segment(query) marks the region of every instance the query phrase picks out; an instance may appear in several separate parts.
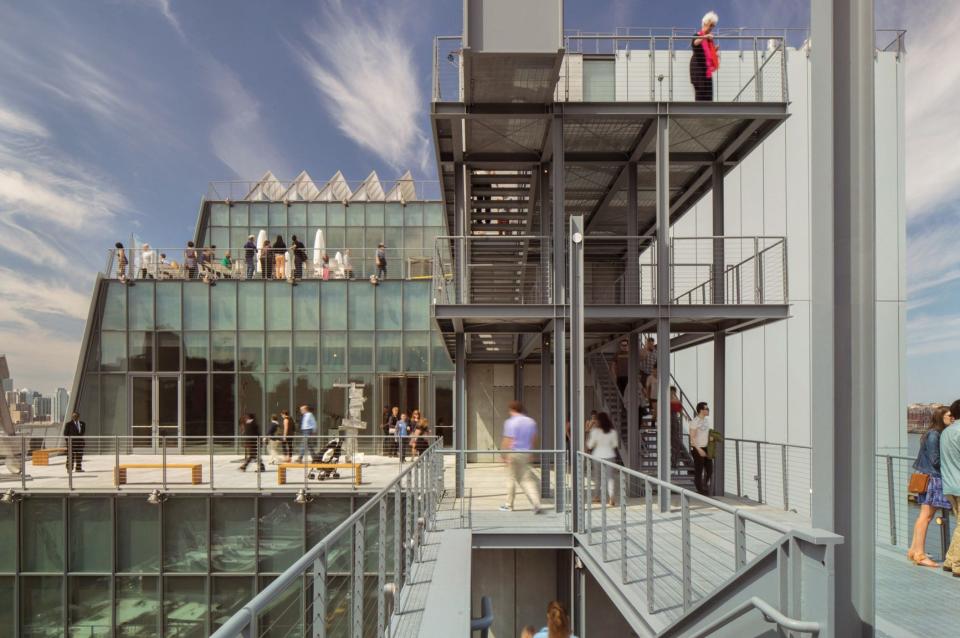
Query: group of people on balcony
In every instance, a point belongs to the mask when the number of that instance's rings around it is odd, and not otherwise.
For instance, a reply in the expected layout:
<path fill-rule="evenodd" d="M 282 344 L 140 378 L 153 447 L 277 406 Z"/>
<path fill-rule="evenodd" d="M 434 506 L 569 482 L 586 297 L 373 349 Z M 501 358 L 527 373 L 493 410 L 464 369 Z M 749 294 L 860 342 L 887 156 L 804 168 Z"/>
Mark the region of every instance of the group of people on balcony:
<path fill-rule="evenodd" d="M 399 406 L 385 407 L 382 413 L 380 429 L 387 438 L 383 453 L 387 456 L 398 457 L 404 461 L 408 455 L 408 447 L 410 457 L 415 457 L 425 452 L 429 446 L 431 433 L 428 419 L 422 415 L 419 409 L 415 408 L 409 413 L 401 412 Z"/>

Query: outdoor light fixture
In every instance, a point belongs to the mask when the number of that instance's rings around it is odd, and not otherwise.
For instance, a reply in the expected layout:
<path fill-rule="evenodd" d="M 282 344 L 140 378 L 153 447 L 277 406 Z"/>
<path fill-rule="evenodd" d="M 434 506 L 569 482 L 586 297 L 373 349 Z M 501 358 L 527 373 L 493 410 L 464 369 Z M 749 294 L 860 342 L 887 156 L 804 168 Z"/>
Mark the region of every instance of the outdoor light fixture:
<path fill-rule="evenodd" d="M 294 499 L 296 504 L 304 505 L 312 501 L 313 497 L 304 489 L 299 489 Z"/>
<path fill-rule="evenodd" d="M 158 489 L 154 489 L 148 494 L 147 498 L 147 502 L 154 505 L 158 505 L 166 500 L 167 496 Z"/>
<path fill-rule="evenodd" d="M 572 237 L 573 243 L 578 244 L 582 242 L 583 238 L 582 234 L 579 232 L 575 232 Z"/>
<path fill-rule="evenodd" d="M 13 504 L 22 499 L 13 489 L 9 489 L 0 496 L 0 502 L 7 504 Z"/>

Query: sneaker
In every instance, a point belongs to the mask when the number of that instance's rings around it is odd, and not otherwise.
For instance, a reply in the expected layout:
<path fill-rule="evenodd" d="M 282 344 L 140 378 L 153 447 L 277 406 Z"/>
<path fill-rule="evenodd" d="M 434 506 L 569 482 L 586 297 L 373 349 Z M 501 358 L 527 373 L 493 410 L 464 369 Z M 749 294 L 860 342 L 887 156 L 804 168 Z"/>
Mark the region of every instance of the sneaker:
<path fill-rule="evenodd" d="M 533 514 L 536 515 L 540 515 L 544 513 L 544 509 L 540 507 L 536 507 L 535 509 L 534 507 Z"/>
<path fill-rule="evenodd" d="M 509 506 L 505 504 L 504 504 L 499 507 L 500 512 L 501 511 L 508 512 L 512 511 L 512 507 Z"/>

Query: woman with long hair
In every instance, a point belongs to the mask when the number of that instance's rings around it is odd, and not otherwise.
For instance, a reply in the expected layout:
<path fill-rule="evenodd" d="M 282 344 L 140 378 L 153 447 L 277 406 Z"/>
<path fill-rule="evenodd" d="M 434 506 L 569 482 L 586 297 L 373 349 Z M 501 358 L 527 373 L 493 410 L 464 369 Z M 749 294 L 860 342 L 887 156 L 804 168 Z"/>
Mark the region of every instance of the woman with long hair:
<path fill-rule="evenodd" d="M 563 604 L 558 601 L 551 601 L 547 608 L 547 624 L 539 632 L 535 634 L 534 638 L 577 638 L 572 632 L 569 616 Z"/>
<path fill-rule="evenodd" d="M 606 412 L 599 412 L 596 416 L 596 424 L 590 431 L 587 437 L 586 448 L 593 458 L 598 459 L 612 463 L 616 463 L 619 438 L 617 433 L 609 416 Z M 618 473 L 614 468 L 609 467 L 607 472 L 608 478 L 607 501 L 610 506 L 615 505 L 615 497 Z M 591 462 L 594 490 L 593 503 L 600 503 L 601 483 L 600 477 L 601 462 Z"/>
<path fill-rule="evenodd" d="M 941 508 L 952 509 L 943 492 L 940 459 L 940 433 L 953 423 L 955 417 L 949 408 L 941 407 L 933 411 L 929 428 L 921 439 L 919 452 L 912 469 L 929 476 L 926 493 L 917 495 L 917 503 L 922 506 L 914 527 L 912 542 L 906 556 L 916 565 L 927 567 L 936 567 L 940 566 L 925 554 L 925 541 L 928 527 L 937 509 Z"/>
<path fill-rule="evenodd" d="M 274 266 L 274 275 L 276 279 L 285 279 L 285 268 L 287 247 L 281 235 L 278 234 L 273 244 Z"/>

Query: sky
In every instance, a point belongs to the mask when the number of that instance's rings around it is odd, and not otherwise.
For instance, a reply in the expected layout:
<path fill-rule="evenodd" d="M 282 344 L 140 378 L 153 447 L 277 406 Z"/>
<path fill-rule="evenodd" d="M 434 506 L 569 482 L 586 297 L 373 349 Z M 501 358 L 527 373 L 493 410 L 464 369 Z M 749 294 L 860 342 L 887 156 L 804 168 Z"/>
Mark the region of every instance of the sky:
<path fill-rule="evenodd" d="M 96 271 L 104 266 L 108 247 L 134 233 L 156 246 L 181 246 L 192 234 L 200 202 L 211 181 L 255 179 L 268 170 L 288 180 L 304 169 L 321 182 L 338 170 L 357 182 L 374 169 L 386 181 L 410 169 L 417 179 L 435 180 L 428 119 L 433 35 L 460 33 L 462 2 L 449 0 L 299 0 L 256 2 L 245 0 L 90 0 L 30 2 L 0 0 L 0 257 L 0 352 L 6 352 L 17 386 L 48 392 L 71 385 Z M 960 253 L 952 242 L 960 220 L 960 159 L 955 97 L 948 93 L 960 84 L 960 42 L 950 30 L 960 22 L 960 4 L 954 0 L 877 0 L 877 28 L 908 28 L 907 47 L 908 363 L 907 396 L 910 401 L 951 400 L 958 391 L 951 358 L 960 352 Z M 810 8 L 805 0 L 717 0 L 713 1 L 565 0 L 565 27 L 604 33 L 623 26 L 696 26 L 707 8 L 718 11 L 722 27 L 806 27 Z"/>

